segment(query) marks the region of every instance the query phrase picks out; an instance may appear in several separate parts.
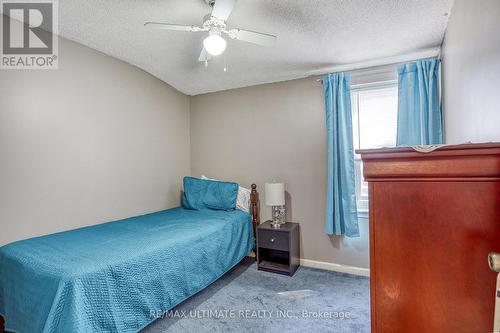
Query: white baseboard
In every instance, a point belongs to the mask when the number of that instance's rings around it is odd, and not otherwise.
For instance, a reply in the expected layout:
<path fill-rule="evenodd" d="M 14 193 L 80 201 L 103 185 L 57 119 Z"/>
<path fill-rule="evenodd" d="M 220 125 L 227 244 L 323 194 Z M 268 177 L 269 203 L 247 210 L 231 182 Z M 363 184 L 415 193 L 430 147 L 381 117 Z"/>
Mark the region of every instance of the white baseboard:
<path fill-rule="evenodd" d="M 331 271 L 334 271 L 342 273 L 346 273 L 354 275 L 370 277 L 370 272 L 369 268 L 363 268 L 354 266 L 344 265 L 333 263 L 324 262 L 307 259 L 300 259 L 300 265 L 302 266 L 320 269 Z M 247 257 L 255 257 L 252 251 L 247 254 Z"/>
<path fill-rule="evenodd" d="M 364 276 L 369 277 L 371 271 L 367 268 L 364 268 L 352 266 L 338 264 L 318 261 L 306 259 L 300 259 L 300 263 L 302 266 L 321 269 L 326 270 L 333 271 L 355 275 Z"/>

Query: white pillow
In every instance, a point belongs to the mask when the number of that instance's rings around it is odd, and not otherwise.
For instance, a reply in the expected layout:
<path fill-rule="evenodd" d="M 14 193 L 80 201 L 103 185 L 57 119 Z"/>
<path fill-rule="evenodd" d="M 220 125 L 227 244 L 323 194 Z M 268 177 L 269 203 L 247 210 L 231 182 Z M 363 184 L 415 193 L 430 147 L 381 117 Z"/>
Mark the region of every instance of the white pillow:
<path fill-rule="evenodd" d="M 250 198 L 251 190 L 238 185 L 238 192 L 236 204 L 236 208 L 237 208 L 245 212 L 250 213 Z M 201 179 L 217 181 L 221 181 L 220 180 L 206 177 L 206 176 L 202 174 Z"/>

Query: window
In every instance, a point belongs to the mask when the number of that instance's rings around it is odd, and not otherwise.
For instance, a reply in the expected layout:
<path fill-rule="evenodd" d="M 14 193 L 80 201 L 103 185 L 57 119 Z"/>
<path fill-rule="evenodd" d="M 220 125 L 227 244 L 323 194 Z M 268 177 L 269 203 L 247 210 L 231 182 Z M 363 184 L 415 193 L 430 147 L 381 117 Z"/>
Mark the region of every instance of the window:
<path fill-rule="evenodd" d="M 397 84 L 391 81 L 382 83 L 356 86 L 351 86 L 352 115 L 353 127 L 353 137 L 354 149 L 366 149 L 396 146 L 397 124 L 397 111 L 398 95 Z M 356 187 L 356 191 L 358 211 L 363 212 L 368 212 L 368 185 L 363 179 L 363 167 L 360 155 L 355 154 Z"/>

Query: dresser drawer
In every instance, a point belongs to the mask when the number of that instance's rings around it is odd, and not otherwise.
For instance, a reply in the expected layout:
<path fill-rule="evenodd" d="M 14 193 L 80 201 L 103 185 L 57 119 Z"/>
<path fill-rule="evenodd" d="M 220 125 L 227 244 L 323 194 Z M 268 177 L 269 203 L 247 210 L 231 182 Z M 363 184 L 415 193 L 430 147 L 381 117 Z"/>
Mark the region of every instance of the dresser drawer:
<path fill-rule="evenodd" d="M 276 231 L 270 230 L 258 230 L 257 245 L 259 247 L 265 248 L 285 251 L 289 251 L 289 237 L 287 232 Z"/>

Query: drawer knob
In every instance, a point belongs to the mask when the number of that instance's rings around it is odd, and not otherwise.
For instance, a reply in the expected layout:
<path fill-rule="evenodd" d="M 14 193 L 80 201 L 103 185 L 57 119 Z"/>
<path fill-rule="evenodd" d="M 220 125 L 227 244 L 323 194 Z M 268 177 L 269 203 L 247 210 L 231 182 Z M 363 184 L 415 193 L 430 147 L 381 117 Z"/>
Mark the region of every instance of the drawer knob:
<path fill-rule="evenodd" d="M 272 243 L 276 242 L 275 241 L 275 238 L 271 238 L 270 241 Z"/>

